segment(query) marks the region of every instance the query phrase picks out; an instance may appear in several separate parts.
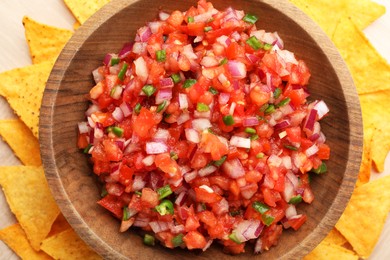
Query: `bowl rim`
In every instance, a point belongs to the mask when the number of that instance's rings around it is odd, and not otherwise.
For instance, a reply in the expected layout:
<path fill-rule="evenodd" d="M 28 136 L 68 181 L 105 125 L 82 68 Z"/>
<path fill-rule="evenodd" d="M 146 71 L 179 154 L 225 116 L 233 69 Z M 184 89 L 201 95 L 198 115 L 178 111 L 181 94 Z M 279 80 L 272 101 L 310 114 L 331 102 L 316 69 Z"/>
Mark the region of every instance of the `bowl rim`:
<path fill-rule="evenodd" d="M 84 221 L 79 213 L 70 201 L 62 183 L 54 154 L 53 143 L 53 133 L 52 129 L 53 121 L 55 102 L 57 98 L 57 91 L 54 96 L 48 97 L 53 94 L 53 89 L 58 90 L 66 72 L 62 67 L 68 67 L 71 61 L 77 53 L 78 49 L 92 33 L 120 10 L 142 0 L 113 0 L 88 19 L 74 34 L 65 46 L 54 65 L 46 86 L 42 100 L 39 124 L 39 138 L 42 161 L 46 177 L 53 195 L 61 211 L 74 229 L 83 240 L 100 255 L 109 259 L 128 259 L 112 248 L 92 231 Z M 334 45 L 321 28 L 302 11 L 287 0 L 248 0 L 254 2 L 262 2 L 284 14 L 296 23 L 312 37 L 314 41 L 323 51 L 332 66 L 338 68 L 335 72 L 340 82 L 344 95 L 349 118 L 354 118 L 354 123 L 349 130 L 350 136 L 349 153 L 344 175 L 338 193 L 324 217 L 312 231 L 298 244 L 287 253 L 284 258 L 289 259 L 303 256 L 311 251 L 326 235 L 337 222 L 344 210 L 352 194 L 359 170 L 361 160 L 362 136 L 363 130 L 360 103 L 356 104 L 359 99 L 352 78 L 344 61 Z M 72 59 L 63 59 L 64 51 Z"/>

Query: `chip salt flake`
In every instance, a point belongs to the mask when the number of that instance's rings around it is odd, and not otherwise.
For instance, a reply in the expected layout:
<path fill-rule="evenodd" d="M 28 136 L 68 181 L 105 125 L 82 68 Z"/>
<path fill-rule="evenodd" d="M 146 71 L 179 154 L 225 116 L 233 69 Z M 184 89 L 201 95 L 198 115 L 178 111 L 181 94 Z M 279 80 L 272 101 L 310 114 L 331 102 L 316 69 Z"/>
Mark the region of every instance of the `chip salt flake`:
<path fill-rule="evenodd" d="M 0 73 L 0 95 L 6 98 L 8 102 L 15 112 L 21 119 L 32 131 L 35 137 L 38 137 L 39 111 L 44 90 L 46 82 L 50 74 L 53 64 L 52 62 L 43 62 L 45 63 L 36 64 L 7 71 Z"/>
<path fill-rule="evenodd" d="M 14 213 L 21 226 L 25 232 L 28 239 L 31 245 L 35 250 L 39 250 L 41 242 L 45 239 L 50 230 L 53 223 L 60 212 L 49 189 L 42 167 L 26 166 L 10 166 L 8 167 L 0 167 L 0 184 L 2 187 L 8 203 L 12 212 Z"/>
<path fill-rule="evenodd" d="M 335 226 L 348 241 L 359 256 L 365 258 L 369 257 L 378 240 L 389 212 L 390 208 L 390 176 L 386 176 L 374 181 L 365 184 L 355 189 L 349 202 L 344 212 Z"/>
<path fill-rule="evenodd" d="M 0 120 L 0 134 L 4 140 L 5 140 L 15 153 L 15 154 L 20 160 L 24 165 L 39 166 L 41 165 L 40 151 L 39 144 L 37 138 L 33 135 L 31 131 L 21 120 L 17 119 L 11 119 L 7 120 Z"/>
<path fill-rule="evenodd" d="M 27 42 L 29 46 L 31 56 L 34 64 L 50 60 L 56 60 L 56 59 L 63 48 L 72 35 L 73 33 L 72 31 L 55 27 L 40 23 L 34 20 L 29 17 L 25 16 L 23 19 L 23 24 L 25 28 L 25 34 Z"/>
<path fill-rule="evenodd" d="M 1 230 L 0 231 L 0 240 L 4 241 L 17 255 L 23 259 L 34 260 L 46 260 L 53 259 L 43 251 L 37 251 L 33 249 L 29 243 L 23 230 L 19 224 L 15 224 Z"/>
<path fill-rule="evenodd" d="M 44 240 L 41 246 L 42 250 L 55 259 L 79 259 L 88 260 L 103 259 L 98 255 L 84 243 L 72 229 L 69 229 L 48 238 Z"/>
<path fill-rule="evenodd" d="M 64 0 L 65 3 L 73 14 L 80 24 L 82 24 L 91 16 L 107 3 L 111 1 L 109 0 Z"/>

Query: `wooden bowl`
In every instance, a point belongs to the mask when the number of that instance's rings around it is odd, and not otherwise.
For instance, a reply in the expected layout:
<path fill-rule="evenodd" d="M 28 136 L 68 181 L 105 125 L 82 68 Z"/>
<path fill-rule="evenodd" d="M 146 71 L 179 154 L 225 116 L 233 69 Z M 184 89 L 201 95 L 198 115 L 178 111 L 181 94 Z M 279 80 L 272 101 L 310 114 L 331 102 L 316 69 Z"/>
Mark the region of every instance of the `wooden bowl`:
<path fill-rule="evenodd" d="M 40 117 L 40 139 L 43 162 L 47 178 L 55 198 L 64 215 L 82 239 L 106 259 L 194 259 L 247 259 L 274 258 L 289 259 L 300 258 L 312 250 L 333 227 L 343 211 L 352 193 L 360 166 L 362 145 L 362 128 L 359 101 L 353 82 L 345 64 L 333 44 L 315 23 L 303 13 L 285 0 L 247 0 L 243 1 L 225 0 L 212 0 L 216 8 L 222 10 L 229 6 L 256 14 L 260 17 L 258 24 L 260 28 L 278 32 L 284 41 L 287 49 L 306 62 L 312 73 L 310 84 L 312 99 L 324 99 L 331 110 L 330 115 L 322 121 L 322 128 L 327 137 L 327 141 L 331 148 L 331 158 L 328 164 L 328 173 L 313 179 L 312 186 L 316 200 L 310 205 L 300 205 L 299 210 L 307 214 L 308 219 L 298 232 L 285 230 L 279 241 L 279 245 L 260 255 L 253 255 L 252 250 L 237 256 L 223 254 L 221 248 L 215 245 L 205 252 L 201 254 L 179 249 L 171 250 L 161 246 L 151 247 L 144 246 L 140 237 L 134 232 L 130 231 L 123 233 L 118 233 L 120 223 L 96 203 L 99 198 L 99 189 L 86 156 L 79 151 L 76 145 L 77 135 L 77 122 L 84 121 L 84 113 L 88 106 L 86 95 L 93 84 L 91 72 L 100 65 L 107 52 L 119 52 L 123 43 L 133 39 L 137 29 L 155 18 L 160 8 L 169 12 L 176 9 L 184 10 L 197 3 L 193 0 L 189 1 L 174 1 L 118 0 L 110 3 L 80 27 L 63 50 L 56 63 L 48 81 L 43 100 Z"/>

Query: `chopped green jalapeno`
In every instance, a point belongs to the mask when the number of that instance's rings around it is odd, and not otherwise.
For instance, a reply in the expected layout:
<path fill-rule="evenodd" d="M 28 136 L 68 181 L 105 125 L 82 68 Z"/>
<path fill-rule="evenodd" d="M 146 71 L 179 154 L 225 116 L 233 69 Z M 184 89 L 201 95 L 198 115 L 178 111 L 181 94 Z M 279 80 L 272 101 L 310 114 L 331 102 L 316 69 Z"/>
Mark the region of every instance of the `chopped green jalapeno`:
<path fill-rule="evenodd" d="M 159 205 L 155 207 L 156 211 L 161 215 L 174 214 L 174 208 L 173 204 L 170 200 L 164 199 Z"/>
<path fill-rule="evenodd" d="M 248 14 L 247 14 L 243 17 L 243 21 L 253 24 L 257 22 L 256 21 L 258 20 L 258 18 L 256 15 Z"/>
<path fill-rule="evenodd" d="M 254 50 L 258 50 L 263 47 L 263 44 L 255 37 L 257 36 L 252 36 L 246 40 L 246 43 L 251 46 Z"/>
<path fill-rule="evenodd" d="M 281 88 L 276 88 L 273 94 L 273 96 L 275 99 L 279 98 L 282 92 Z"/>
<path fill-rule="evenodd" d="M 263 49 L 267 51 L 271 49 L 272 49 L 273 45 L 266 43 L 265 43 L 263 47 Z"/>
<path fill-rule="evenodd" d="M 123 209 L 123 216 L 122 220 L 125 221 L 129 220 L 130 216 L 130 214 L 129 210 L 127 206 L 126 205 Z"/>
<path fill-rule="evenodd" d="M 275 218 L 272 216 L 265 214 L 263 214 L 262 217 L 262 219 L 264 223 L 266 226 L 270 226 L 273 222 Z"/>
<path fill-rule="evenodd" d="M 122 81 L 123 81 L 125 75 L 128 67 L 128 64 L 126 63 L 124 63 L 121 69 L 118 74 L 118 78 Z"/>
<path fill-rule="evenodd" d="M 178 159 L 178 155 L 174 152 L 172 151 L 170 152 L 170 156 L 173 160 L 177 160 Z"/>
<path fill-rule="evenodd" d="M 157 192 L 159 196 L 159 200 L 163 199 L 164 198 L 165 198 L 171 194 L 172 194 L 172 191 L 169 184 L 166 185 L 158 189 L 157 188 Z"/>
<path fill-rule="evenodd" d="M 148 234 L 145 234 L 144 238 L 143 240 L 144 244 L 151 246 L 154 246 L 155 244 L 155 238 L 152 236 Z"/>
<path fill-rule="evenodd" d="M 188 17 L 187 21 L 188 19 L 188 23 L 193 23 L 194 22 L 194 18 L 192 17 Z"/>
<path fill-rule="evenodd" d="M 212 29 L 212 27 L 210 26 L 206 26 L 205 28 L 204 26 L 204 31 L 207 32 L 211 31 Z"/>
<path fill-rule="evenodd" d="M 119 64 L 120 60 L 120 58 L 116 57 L 112 57 L 110 63 L 111 67 L 112 66 Z"/>
<path fill-rule="evenodd" d="M 256 134 L 255 134 L 251 136 L 250 139 L 252 141 L 254 141 L 258 139 L 260 137 Z"/>
<path fill-rule="evenodd" d="M 180 74 L 172 74 L 171 77 L 174 83 L 176 84 L 180 82 L 181 80 Z"/>
<path fill-rule="evenodd" d="M 293 205 L 299 204 L 302 200 L 302 196 L 298 194 L 298 195 L 291 198 L 288 203 L 291 204 L 295 204 Z"/>
<path fill-rule="evenodd" d="M 156 51 L 156 57 L 157 61 L 162 62 L 166 60 L 166 51 L 164 50 L 160 50 Z"/>
<path fill-rule="evenodd" d="M 252 203 L 252 207 L 257 211 L 262 214 L 263 214 L 269 210 L 269 207 L 266 205 L 260 202 L 256 201 Z"/>
<path fill-rule="evenodd" d="M 162 111 L 166 106 L 167 102 L 165 99 L 161 104 L 158 105 L 156 112 L 158 113 Z"/>
<path fill-rule="evenodd" d="M 264 113 L 266 114 L 270 114 L 274 112 L 275 110 L 275 106 L 272 104 L 268 105 L 269 106 L 265 109 Z"/>
<path fill-rule="evenodd" d="M 281 107 L 285 105 L 289 104 L 289 103 L 291 99 L 288 97 L 284 99 L 277 104 L 277 107 Z"/>
<path fill-rule="evenodd" d="M 234 123 L 234 119 L 232 115 L 227 115 L 223 117 L 223 121 L 225 125 L 229 126 L 234 125 L 235 121 Z"/>
<path fill-rule="evenodd" d="M 137 114 L 139 114 L 141 109 L 141 104 L 139 103 L 137 103 L 134 108 L 134 112 Z"/>
<path fill-rule="evenodd" d="M 261 111 L 259 112 L 264 112 L 268 107 L 269 106 L 267 102 L 266 104 L 264 104 L 261 106 L 259 110 Z"/>
<path fill-rule="evenodd" d="M 264 158 L 264 153 L 261 152 L 257 154 L 256 157 L 257 159 L 261 159 Z"/>
<path fill-rule="evenodd" d="M 227 157 L 225 154 L 224 156 L 220 157 L 222 158 L 214 162 L 214 165 L 218 167 L 222 165 L 225 161 Z"/>
<path fill-rule="evenodd" d="M 135 191 L 134 193 L 139 196 L 142 196 L 142 192 L 138 191 Z"/>
<path fill-rule="evenodd" d="M 202 112 L 208 112 L 210 110 L 208 105 L 207 105 L 203 103 L 197 103 L 197 111 Z"/>
<path fill-rule="evenodd" d="M 237 216 L 242 214 L 241 210 L 238 209 L 238 210 L 233 211 L 229 212 L 230 216 L 233 216 L 231 217 Z"/>
<path fill-rule="evenodd" d="M 225 58 L 220 61 L 220 65 L 222 65 L 227 64 L 228 60 L 229 59 Z"/>
<path fill-rule="evenodd" d="M 102 187 L 101 194 L 100 195 L 102 198 L 106 196 L 107 194 L 108 196 L 108 193 L 105 187 Z"/>
<path fill-rule="evenodd" d="M 182 234 L 180 234 L 178 235 L 174 237 L 173 237 L 171 241 L 174 247 L 177 247 L 183 244 L 183 239 L 184 235 Z"/>
<path fill-rule="evenodd" d="M 316 169 L 312 169 L 311 171 L 317 174 L 321 174 L 327 172 L 327 167 L 325 163 L 323 161 L 322 164 Z"/>
<path fill-rule="evenodd" d="M 153 85 L 147 84 L 149 85 L 145 85 L 142 89 L 143 92 L 149 97 L 153 95 L 156 91 L 156 89 Z"/>
<path fill-rule="evenodd" d="M 244 131 L 245 131 L 245 133 L 251 134 L 255 134 L 256 132 L 256 130 L 255 129 L 250 127 L 246 127 Z"/>
<path fill-rule="evenodd" d="M 230 239 L 236 243 L 239 244 L 243 243 L 237 238 L 237 237 L 235 233 L 234 232 L 232 233 L 228 236 L 229 238 Z"/>
<path fill-rule="evenodd" d="M 116 136 L 121 137 L 122 137 L 122 136 L 124 132 L 124 130 L 122 128 L 115 126 L 110 129 L 112 133 L 114 133 Z"/>
<path fill-rule="evenodd" d="M 89 152 L 92 147 L 92 144 L 88 144 L 86 148 L 84 148 L 83 153 L 88 154 L 86 153 L 90 153 Z"/>
<path fill-rule="evenodd" d="M 297 147 L 290 145 L 285 144 L 284 147 L 290 150 L 296 151 L 299 149 Z"/>
<path fill-rule="evenodd" d="M 219 93 L 218 90 L 217 91 L 214 87 L 210 87 L 209 90 L 209 92 L 213 94 L 214 95 L 215 95 Z"/>
<path fill-rule="evenodd" d="M 194 79 L 188 79 L 184 82 L 183 87 L 184 88 L 188 88 L 195 84 L 197 81 Z"/>

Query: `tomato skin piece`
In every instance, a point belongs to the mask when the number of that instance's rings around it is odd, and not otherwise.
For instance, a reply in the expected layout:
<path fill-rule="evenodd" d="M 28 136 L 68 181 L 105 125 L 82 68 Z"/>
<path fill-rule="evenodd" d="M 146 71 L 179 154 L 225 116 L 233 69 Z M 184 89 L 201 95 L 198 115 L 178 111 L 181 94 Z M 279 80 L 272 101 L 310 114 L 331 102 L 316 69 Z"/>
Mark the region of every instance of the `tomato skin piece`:
<path fill-rule="evenodd" d="M 119 197 L 112 195 L 108 194 L 103 198 L 97 202 L 97 203 L 105 208 L 111 212 L 116 218 L 121 219 L 122 217 L 123 211 L 122 209 L 124 205 L 123 204 Z"/>
<path fill-rule="evenodd" d="M 209 203 L 214 203 L 219 202 L 222 198 L 220 195 L 214 192 L 213 193 L 209 193 L 209 192 L 202 188 L 194 188 L 196 196 L 196 200 L 200 202 Z"/>
<path fill-rule="evenodd" d="M 186 245 L 188 249 L 201 249 L 205 247 L 207 243 L 206 239 L 205 238 L 202 234 L 197 231 L 189 231 L 183 238 L 183 240 Z"/>
<path fill-rule="evenodd" d="M 307 220 L 307 216 L 304 214 L 298 218 L 294 218 L 287 221 L 287 224 L 291 226 L 294 230 L 298 230 L 306 221 Z"/>

